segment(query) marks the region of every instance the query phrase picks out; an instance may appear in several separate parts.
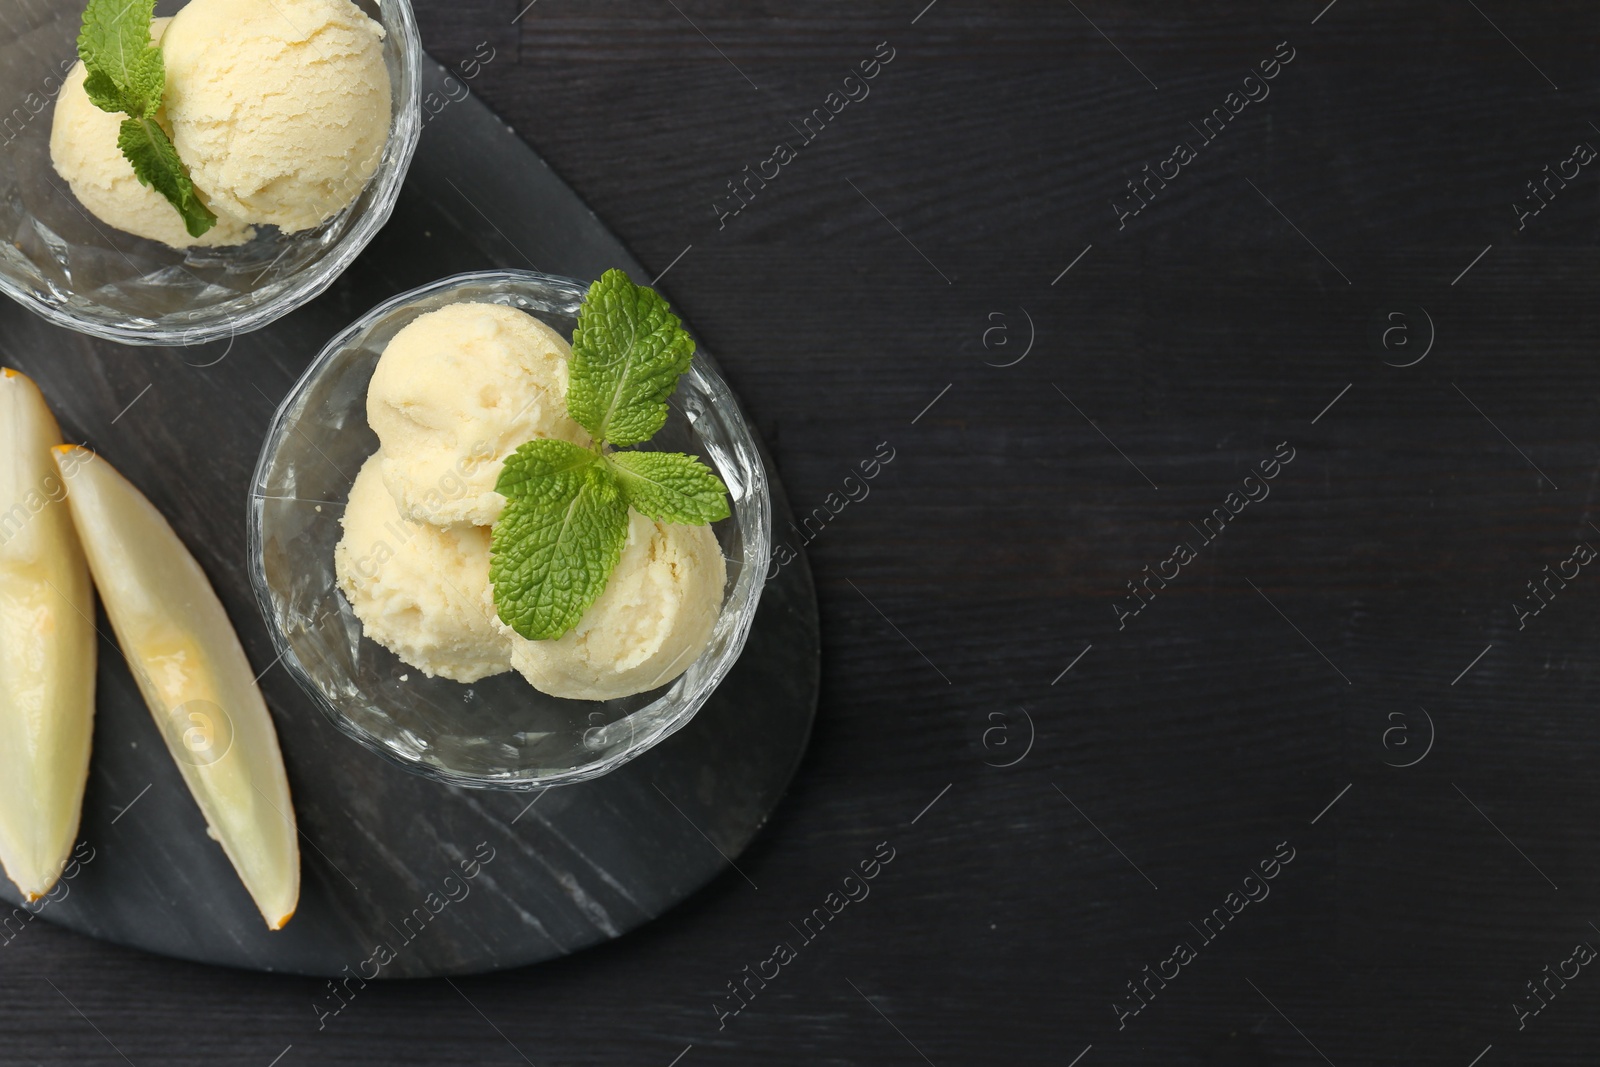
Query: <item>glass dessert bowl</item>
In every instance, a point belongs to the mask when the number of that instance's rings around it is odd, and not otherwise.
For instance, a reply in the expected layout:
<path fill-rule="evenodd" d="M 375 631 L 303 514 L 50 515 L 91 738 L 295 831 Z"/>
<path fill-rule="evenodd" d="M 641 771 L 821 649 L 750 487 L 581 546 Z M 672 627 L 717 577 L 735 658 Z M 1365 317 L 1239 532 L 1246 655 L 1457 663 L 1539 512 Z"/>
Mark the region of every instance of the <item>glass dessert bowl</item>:
<path fill-rule="evenodd" d="M 319 224 L 290 234 L 271 226 L 257 226 L 253 240 L 233 246 L 178 249 L 113 228 L 84 207 L 52 164 L 51 137 L 56 105 L 74 61 L 83 3 L 36 5 L 0 0 L 0 91 L 17 106 L 0 120 L 0 224 L 0 290 L 52 322 L 92 335 L 129 344 L 192 345 L 254 330 L 297 308 L 326 289 L 354 259 L 389 218 L 420 135 L 420 43 L 409 0 L 356 0 L 356 6 L 383 27 L 382 57 L 392 90 L 388 135 L 374 171 L 353 201 Z M 155 15 L 170 16 L 184 6 L 181 0 L 160 0 Z"/>
<path fill-rule="evenodd" d="M 726 580 L 709 644 L 694 662 L 670 683 L 639 695 L 599 701 L 562 699 L 539 692 L 513 670 L 466 684 L 424 674 L 369 638 L 336 579 L 335 548 L 342 536 L 341 516 L 358 472 L 380 443 L 367 421 L 367 390 L 379 359 L 391 339 L 414 320 L 447 305 L 468 302 L 504 305 L 528 313 L 569 339 L 588 286 L 577 281 L 524 271 L 488 271 L 449 278 L 395 297 L 365 314 L 326 346 L 285 399 L 268 432 L 255 473 L 249 512 L 251 578 L 282 662 L 339 729 L 379 754 L 417 773 L 461 786 L 532 789 L 595 778 L 648 750 L 688 722 L 721 682 L 741 652 L 759 603 L 771 537 L 770 501 L 765 468 L 736 400 L 708 359 L 698 353 L 671 398 L 668 419 L 650 447 L 696 454 L 716 471 L 728 488 L 731 516 L 711 526 L 726 566 Z"/>

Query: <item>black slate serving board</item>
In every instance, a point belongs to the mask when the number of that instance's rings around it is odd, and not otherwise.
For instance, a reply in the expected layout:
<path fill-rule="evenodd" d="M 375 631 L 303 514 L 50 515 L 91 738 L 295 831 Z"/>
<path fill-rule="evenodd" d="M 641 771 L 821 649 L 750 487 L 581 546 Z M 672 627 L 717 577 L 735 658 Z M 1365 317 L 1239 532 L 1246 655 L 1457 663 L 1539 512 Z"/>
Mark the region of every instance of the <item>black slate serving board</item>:
<path fill-rule="evenodd" d="M 600 780 L 536 794 L 452 789 L 400 770 L 336 733 L 273 656 L 245 571 L 244 517 L 251 476 L 266 424 L 280 399 L 326 340 L 371 304 L 421 282 L 490 265 L 523 266 L 587 280 L 616 265 L 638 278 L 651 277 L 540 158 L 440 67 L 425 61 L 424 111 L 429 123 L 394 216 L 381 236 L 328 294 L 264 330 L 196 348 L 132 349 L 51 327 L 10 302 L 0 308 L 4 362 L 33 376 L 51 401 L 67 437 L 99 449 L 161 508 L 204 567 L 235 622 L 277 723 L 303 837 L 300 910 L 283 931 L 269 933 L 181 782 L 113 640 L 101 638 L 94 754 L 80 833 L 80 858 L 38 915 L 88 934 L 164 954 L 267 971 L 361 978 L 473 973 L 542 961 L 620 935 L 657 916 L 729 867 L 780 799 L 806 744 L 817 699 L 819 642 L 816 600 L 804 558 L 787 565 L 768 583 L 744 656 L 695 720 L 657 748 Z M 775 524 L 789 516 L 781 486 L 773 481 Z M 330 993 L 322 1010 L 334 1015 L 343 1003 Z M 15 905 L 16 889 L 6 882 L 0 895 Z"/>

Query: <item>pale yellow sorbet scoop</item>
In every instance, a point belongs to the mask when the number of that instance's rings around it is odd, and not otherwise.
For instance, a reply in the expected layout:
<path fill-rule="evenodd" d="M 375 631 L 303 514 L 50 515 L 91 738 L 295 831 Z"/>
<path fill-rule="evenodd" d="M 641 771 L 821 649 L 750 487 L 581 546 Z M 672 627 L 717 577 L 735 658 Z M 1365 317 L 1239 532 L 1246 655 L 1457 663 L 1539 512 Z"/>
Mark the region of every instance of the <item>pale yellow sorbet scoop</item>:
<path fill-rule="evenodd" d="M 383 478 L 402 515 L 411 520 L 445 525 L 457 522 L 492 525 L 506 502 L 494 489 L 506 457 L 527 440 L 553 437 L 588 447 L 590 438 L 565 410 L 570 348 L 567 341 L 542 321 L 513 307 L 466 301 L 439 308 L 413 319 L 389 341 L 370 381 L 367 399 L 368 422 L 382 443 Z"/>
<path fill-rule="evenodd" d="M 682 526 L 655 522 L 631 511 L 628 537 L 620 559 L 603 592 L 572 631 L 554 640 L 526 640 L 497 619 L 497 626 L 511 637 L 511 665 L 533 686 L 546 694 L 567 699 L 606 700 L 645 692 L 671 682 L 688 669 L 708 645 L 722 605 L 727 570 L 715 535 L 709 526 Z"/>
<path fill-rule="evenodd" d="M 273 224 L 290 233 L 315 227 L 354 201 L 378 166 L 388 136 L 392 105 L 390 80 L 383 56 L 384 29 L 348 0 L 193 0 L 175 15 L 161 40 L 168 83 L 164 101 L 174 146 L 211 208 L 257 224 Z"/>
<path fill-rule="evenodd" d="M 338 584 L 362 624 L 365 635 L 430 676 L 441 676 L 466 684 L 510 669 L 510 638 L 496 630 L 491 607 L 484 604 L 489 591 L 490 530 L 469 525 L 439 526 L 412 522 L 401 516 L 379 472 L 384 458 L 381 451 L 368 458 L 353 483 L 342 521 L 344 533 L 334 552 Z"/>

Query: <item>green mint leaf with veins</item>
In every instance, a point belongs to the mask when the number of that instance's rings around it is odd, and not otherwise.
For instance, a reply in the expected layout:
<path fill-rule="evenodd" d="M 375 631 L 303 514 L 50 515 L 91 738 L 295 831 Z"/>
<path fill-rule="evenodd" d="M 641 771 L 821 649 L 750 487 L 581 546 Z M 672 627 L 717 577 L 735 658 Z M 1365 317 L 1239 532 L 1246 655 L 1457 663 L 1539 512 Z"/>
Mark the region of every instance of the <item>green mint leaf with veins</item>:
<path fill-rule="evenodd" d="M 173 205 L 183 218 L 187 232 L 193 237 L 200 237 L 216 223 L 216 217 L 200 200 L 173 146 L 164 131 L 154 118 L 128 118 L 120 125 L 118 146 L 129 161 L 141 183 L 152 187 Z"/>
<path fill-rule="evenodd" d="M 103 111 L 127 115 L 119 130 L 118 144 L 140 182 L 161 194 L 180 213 L 190 237 L 200 237 L 216 223 L 216 217 L 199 199 L 187 171 L 167 135 L 156 121 L 165 87 L 164 62 L 160 49 L 149 42 L 154 0 L 88 0 L 76 46 L 86 71 L 84 88 L 92 103 Z"/>
<path fill-rule="evenodd" d="M 628 451 L 612 453 L 606 457 L 627 504 L 646 517 L 663 522 L 691 525 L 720 521 L 730 515 L 726 485 L 710 468 L 692 456 L 674 453 Z"/>
<path fill-rule="evenodd" d="M 667 414 L 667 400 L 690 365 L 695 344 L 663 298 L 651 288 L 634 285 L 623 271 L 612 269 L 592 284 L 579 313 L 573 337 L 567 404 L 569 414 L 599 442 L 623 447 L 648 440 L 664 424 Z"/>
<path fill-rule="evenodd" d="M 622 552 L 628 532 L 628 507 L 610 470 L 596 451 L 555 439 L 541 439 L 525 443 L 507 459 L 495 489 L 507 498 L 506 508 L 492 529 L 490 574 L 498 615 L 519 634 L 531 640 L 554 639 L 570 631 L 604 590 Z"/>
<path fill-rule="evenodd" d="M 149 93 L 149 52 L 158 51 L 150 46 L 150 26 L 153 16 L 154 0 L 90 0 L 84 12 L 76 49 L 87 71 L 86 88 L 93 102 L 103 110 L 124 112 L 134 117 L 152 114 L 158 106 L 163 85 L 157 82 L 153 101 Z"/>

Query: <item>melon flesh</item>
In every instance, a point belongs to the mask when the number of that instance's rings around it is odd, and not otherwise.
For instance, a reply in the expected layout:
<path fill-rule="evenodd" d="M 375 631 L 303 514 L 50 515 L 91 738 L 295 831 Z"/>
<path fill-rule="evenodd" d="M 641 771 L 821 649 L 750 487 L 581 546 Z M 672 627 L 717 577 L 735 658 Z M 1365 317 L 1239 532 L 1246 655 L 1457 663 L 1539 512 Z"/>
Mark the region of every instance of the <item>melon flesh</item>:
<path fill-rule="evenodd" d="M 208 824 L 270 928 L 279 930 L 295 911 L 299 891 L 299 856 L 292 802 L 274 724 L 255 681 L 255 675 L 223 607 L 201 568 L 158 510 L 104 459 L 84 449 L 64 445 L 53 453 L 67 488 L 67 499 L 97 587 L 123 653 L 168 748 Z"/>
<path fill-rule="evenodd" d="M 9 878 L 30 902 L 47 893 L 65 868 L 77 834 L 91 748 L 97 643 L 93 623 L 93 591 L 51 451 L 61 441 L 58 427 L 35 383 L 14 370 L 0 369 L 0 862 Z"/>

